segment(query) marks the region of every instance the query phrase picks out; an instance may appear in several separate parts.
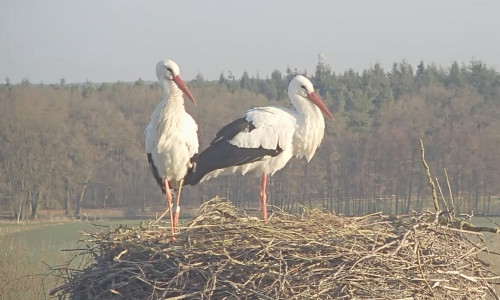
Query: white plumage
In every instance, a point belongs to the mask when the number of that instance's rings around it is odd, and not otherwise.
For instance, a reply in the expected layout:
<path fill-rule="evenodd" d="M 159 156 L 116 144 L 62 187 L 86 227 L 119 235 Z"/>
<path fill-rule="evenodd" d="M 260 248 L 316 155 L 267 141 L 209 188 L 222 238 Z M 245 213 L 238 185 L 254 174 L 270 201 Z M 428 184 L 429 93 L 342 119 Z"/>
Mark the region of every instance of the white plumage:
<path fill-rule="evenodd" d="M 195 100 L 179 75 L 179 68 L 176 63 L 170 60 L 160 60 L 156 66 L 156 74 L 161 85 L 163 93 L 162 99 L 157 105 L 145 130 L 145 147 L 148 154 L 148 160 L 153 174 L 157 182 L 166 196 L 170 208 L 172 199 L 170 188 L 178 189 L 177 202 L 175 220 L 171 217 L 172 229 L 177 225 L 178 219 L 180 196 L 183 179 L 192 165 L 191 159 L 198 153 L 199 145 L 197 132 L 198 126 L 192 117 L 185 111 L 183 94 L 186 94 L 195 105 Z"/>
<path fill-rule="evenodd" d="M 217 134 L 210 146 L 199 155 L 195 171 L 186 177 L 186 184 L 195 184 L 223 174 L 238 172 L 245 174 L 250 171 L 262 173 L 261 198 L 264 219 L 266 219 L 265 203 L 266 199 L 265 191 L 267 175 L 272 175 L 277 171 L 283 168 L 293 156 L 305 157 L 308 162 L 313 157 L 323 138 L 325 126 L 322 112 L 333 120 L 333 116 L 315 93 L 313 85 L 305 76 L 297 75 L 289 84 L 288 93 L 294 109 L 290 109 L 272 106 L 255 108 L 248 110 L 245 117 L 237 120 L 223 127 Z"/>

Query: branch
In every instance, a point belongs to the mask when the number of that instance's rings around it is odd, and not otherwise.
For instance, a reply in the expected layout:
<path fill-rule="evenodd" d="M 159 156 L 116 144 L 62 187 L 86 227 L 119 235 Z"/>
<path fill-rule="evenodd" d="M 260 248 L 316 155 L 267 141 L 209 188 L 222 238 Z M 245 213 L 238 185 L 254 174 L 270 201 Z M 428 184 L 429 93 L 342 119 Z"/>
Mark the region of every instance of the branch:
<path fill-rule="evenodd" d="M 460 229 L 471 232 L 486 232 L 493 233 L 497 234 L 500 233 L 500 229 L 498 228 L 483 226 L 476 226 L 462 220 L 457 219 L 453 220 L 448 220 L 440 219 L 439 224 L 444 225 L 450 226 L 453 228 Z"/>
<path fill-rule="evenodd" d="M 444 168 L 444 172 L 446 181 L 447 183 L 449 194 L 451 206 L 451 209 L 454 213 L 455 211 L 453 196 L 452 191 L 446 168 Z"/>
<path fill-rule="evenodd" d="M 435 211 L 440 214 L 440 210 L 437 198 L 436 188 L 434 182 L 430 173 L 430 170 L 428 164 L 426 163 L 424 145 L 422 139 L 419 139 L 420 143 L 422 162 L 425 169 L 426 176 L 427 176 L 432 193 L 432 197 L 434 205 Z"/>

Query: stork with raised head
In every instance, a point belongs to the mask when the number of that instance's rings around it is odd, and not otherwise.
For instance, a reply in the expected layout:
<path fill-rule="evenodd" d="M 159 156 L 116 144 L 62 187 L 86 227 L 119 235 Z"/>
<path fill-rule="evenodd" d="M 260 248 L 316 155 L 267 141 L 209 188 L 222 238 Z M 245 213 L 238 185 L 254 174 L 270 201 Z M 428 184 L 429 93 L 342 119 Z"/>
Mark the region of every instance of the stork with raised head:
<path fill-rule="evenodd" d="M 229 174 L 237 172 L 244 174 L 250 171 L 262 173 L 260 192 L 263 219 L 267 221 L 266 192 L 267 176 L 283 168 L 294 155 L 300 158 L 304 157 L 309 162 L 323 139 L 325 127 L 325 123 L 322 112 L 333 120 L 333 116 L 328 109 L 314 91 L 313 85 L 305 76 L 298 75 L 291 80 L 288 89 L 288 93 L 294 109 L 272 106 L 252 108 L 248 110 L 245 117 L 236 120 L 226 125 L 219 131 L 209 147 L 198 155 L 195 167 L 186 177 L 184 183 L 191 185 L 204 181 L 222 174 Z"/>
<path fill-rule="evenodd" d="M 185 111 L 184 100 L 184 94 L 196 105 L 195 99 L 179 75 L 179 66 L 171 60 L 161 60 L 156 65 L 156 74 L 162 88 L 163 95 L 162 99 L 157 105 L 145 130 L 145 146 L 150 167 L 154 177 L 165 195 L 167 200 L 167 209 L 157 221 L 162 218 L 169 209 L 172 235 L 179 221 L 180 205 L 180 196 L 184 178 L 187 173 L 188 169 L 192 167 L 192 161 L 198 152 L 199 148 L 198 133 L 198 127 L 192 116 Z M 175 210 L 172 206 L 172 190 L 178 190 Z"/>

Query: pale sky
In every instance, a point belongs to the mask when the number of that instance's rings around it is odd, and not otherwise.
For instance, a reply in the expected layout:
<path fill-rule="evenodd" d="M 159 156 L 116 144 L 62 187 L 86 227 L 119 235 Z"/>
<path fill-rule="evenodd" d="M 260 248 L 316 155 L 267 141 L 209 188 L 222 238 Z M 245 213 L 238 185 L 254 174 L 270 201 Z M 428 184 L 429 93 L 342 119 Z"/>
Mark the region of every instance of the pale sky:
<path fill-rule="evenodd" d="M 268 77 L 274 69 L 284 72 L 288 66 L 313 73 L 320 53 L 335 72 L 342 72 L 350 68 L 360 71 L 379 63 L 388 71 L 394 62 L 406 61 L 415 66 L 422 60 L 427 64 L 433 63 L 447 68 L 453 61 L 468 63 L 472 60 L 479 60 L 496 69 L 500 70 L 500 0 L 471 0 L 465 1 L 424 0 L 416 1 L 392 0 L 332 0 L 274 1 L 270 0 L 176 1 L 114 1 L 90 0 L 80 1 L 58 0 L 33 1 L 25 0 L 0 0 L 0 83 L 8 76 L 14 84 L 27 77 L 32 83 L 57 83 L 63 77 L 68 83 L 89 81 L 100 82 L 133 81 L 137 79 L 156 80 L 155 65 L 159 59 L 169 58 L 179 63 L 183 80 L 192 80 L 199 72 L 208 80 L 218 79 L 221 72 L 227 76 L 229 70 L 239 79 L 245 70 L 252 76 Z"/>

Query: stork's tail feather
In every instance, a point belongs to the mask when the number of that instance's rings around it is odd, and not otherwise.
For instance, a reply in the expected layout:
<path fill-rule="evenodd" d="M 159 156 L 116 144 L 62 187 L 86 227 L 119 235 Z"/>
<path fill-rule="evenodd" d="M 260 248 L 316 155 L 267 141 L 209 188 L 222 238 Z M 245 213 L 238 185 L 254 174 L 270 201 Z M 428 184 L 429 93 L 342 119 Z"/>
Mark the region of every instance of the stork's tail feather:
<path fill-rule="evenodd" d="M 200 176 L 194 172 L 193 172 L 191 168 L 184 179 L 184 185 L 195 185 L 200 182 L 203 176 Z"/>
<path fill-rule="evenodd" d="M 199 155 L 197 152 L 190 160 L 192 167 L 188 169 L 186 176 L 185 175 L 183 184 L 186 185 L 194 185 L 200 182 L 203 177 L 206 173 L 205 174 L 201 174 L 201 172 L 198 172 L 198 161 Z"/>
<path fill-rule="evenodd" d="M 195 185 L 201 181 L 205 175 L 214 170 L 218 169 L 219 167 L 216 160 L 216 156 L 218 153 L 211 147 L 210 147 L 199 154 L 197 154 L 191 158 L 192 167 L 188 171 L 184 179 L 184 185 Z"/>

